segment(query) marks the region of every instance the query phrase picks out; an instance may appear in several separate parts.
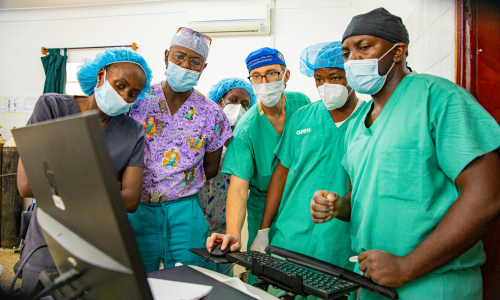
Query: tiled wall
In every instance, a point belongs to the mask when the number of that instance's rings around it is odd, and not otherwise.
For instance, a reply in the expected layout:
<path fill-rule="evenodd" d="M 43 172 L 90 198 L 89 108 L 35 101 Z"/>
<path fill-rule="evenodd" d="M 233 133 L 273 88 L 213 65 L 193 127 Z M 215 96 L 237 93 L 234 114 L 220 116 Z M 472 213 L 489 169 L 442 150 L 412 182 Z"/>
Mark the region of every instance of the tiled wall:
<path fill-rule="evenodd" d="M 0 113 L 0 133 L 4 139 L 8 140 L 9 139 L 11 135 L 11 131 L 10 131 L 13 127 L 17 127 L 17 128 L 25 126 L 31 114 L 25 113 Z"/>
<path fill-rule="evenodd" d="M 455 8 L 453 0 L 420 0 L 410 14 L 404 21 L 410 35 L 410 43 L 408 61 L 408 65 L 413 69 L 419 73 L 426 73 L 442 77 L 455 82 Z"/>

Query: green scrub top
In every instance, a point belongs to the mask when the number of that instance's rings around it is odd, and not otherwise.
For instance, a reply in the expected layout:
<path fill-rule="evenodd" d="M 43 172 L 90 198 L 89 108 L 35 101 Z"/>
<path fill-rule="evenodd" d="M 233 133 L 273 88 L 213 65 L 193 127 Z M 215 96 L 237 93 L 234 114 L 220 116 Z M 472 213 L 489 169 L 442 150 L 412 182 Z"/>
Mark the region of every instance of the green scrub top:
<path fill-rule="evenodd" d="M 275 130 L 265 114 L 261 114 L 259 110 L 258 105 L 254 105 L 241 119 L 236 127 L 226 152 L 225 161 L 221 172 L 233 175 L 239 178 L 249 181 L 250 194 L 247 202 L 249 241 L 246 249 L 249 250 L 255 238 L 262 219 L 266 195 L 273 170 L 278 163 L 275 159 L 274 150 L 281 136 Z M 286 100 L 286 106 L 285 125 L 289 121 L 291 116 L 301 107 L 310 103 L 310 99 L 302 93 L 292 92 L 285 92 Z"/>
<path fill-rule="evenodd" d="M 500 127 L 481 105 L 463 88 L 445 79 L 430 75 L 413 73 L 403 79 L 371 127 L 367 128 L 365 122 L 373 106 L 373 101 L 369 102 L 349 126 L 346 136 L 346 152 L 342 164 L 349 175 L 353 186 L 351 205 L 350 231 L 354 252 L 359 253 L 376 248 L 400 256 L 408 254 L 434 230 L 444 215 L 461 193 L 454 181 L 471 160 L 500 148 Z M 401 299 L 481 299 L 482 291 L 481 275 L 479 266 L 485 262 L 485 254 L 480 241 L 458 258 L 428 275 L 397 289 Z M 363 291 L 362 299 L 383 299 L 372 293 Z"/>
<path fill-rule="evenodd" d="M 275 152 L 282 165 L 289 170 L 279 210 L 275 220 L 271 244 L 307 255 L 353 271 L 354 263 L 349 262 L 349 257 L 356 255 L 351 249 L 351 242 L 349 234 L 349 223 L 337 219 L 321 224 L 313 223 L 310 212 L 310 202 L 314 193 L 318 190 L 337 191 L 341 196 L 349 191 L 349 178 L 341 164 L 345 149 L 344 144 L 344 137 L 350 120 L 354 119 L 366 104 L 362 102 L 358 108 L 341 126 L 337 127 L 323 101 L 318 101 L 298 110 L 292 117 L 285 130 L 282 138 L 276 148 Z"/>

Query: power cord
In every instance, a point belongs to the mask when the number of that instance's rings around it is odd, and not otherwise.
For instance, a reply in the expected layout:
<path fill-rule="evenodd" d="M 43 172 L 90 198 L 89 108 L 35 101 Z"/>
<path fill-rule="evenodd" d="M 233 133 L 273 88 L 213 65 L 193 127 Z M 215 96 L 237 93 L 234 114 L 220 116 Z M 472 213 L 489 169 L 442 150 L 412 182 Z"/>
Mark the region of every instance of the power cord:
<path fill-rule="evenodd" d="M 49 293 L 65 285 L 69 282 L 70 282 L 76 278 L 79 277 L 80 273 L 79 271 L 73 268 L 63 273 L 55 279 L 52 285 L 48 287 L 47 287 L 34 297 L 33 300 L 35 300 L 39 299 L 43 297 Z"/>
<path fill-rule="evenodd" d="M 233 268 L 236 264 L 237 263 L 233 263 L 223 274 L 224 275 Z"/>
<path fill-rule="evenodd" d="M 13 290 L 16 282 L 25 265 L 31 256 L 39 249 L 47 247 L 47 245 L 41 245 L 31 251 L 20 266 L 15 275 L 10 287 L 9 292 L 10 293 L 12 293 Z"/>

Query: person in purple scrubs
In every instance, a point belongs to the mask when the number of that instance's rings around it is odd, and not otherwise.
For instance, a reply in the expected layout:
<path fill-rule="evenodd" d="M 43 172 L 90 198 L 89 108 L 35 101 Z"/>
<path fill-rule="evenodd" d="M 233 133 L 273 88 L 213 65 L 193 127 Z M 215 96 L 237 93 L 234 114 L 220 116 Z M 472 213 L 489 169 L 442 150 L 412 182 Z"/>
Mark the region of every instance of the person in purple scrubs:
<path fill-rule="evenodd" d="M 137 211 L 129 216 L 144 264 L 147 272 L 158 270 L 162 261 L 165 268 L 174 267 L 175 263 L 190 264 L 199 264 L 202 260 L 196 255 L 188 251 L 192 248 L 203 248 L 208 234 L 208 225 L 204 217 L 198 193 L 206 182 L 217 175 L 224 143 L 232 136 L 229 122 L 219 106 L 194 89 L 205 67 L 211 41 L 209 37 L 187 28 L 180 28 L 165 53 L 166 73 L 166 80 L 152 85 L 151 90 L 132 107 L 130 116 L 143 124 L 145 135 L 145 158 L 144 181 L 141 202 Z"/>

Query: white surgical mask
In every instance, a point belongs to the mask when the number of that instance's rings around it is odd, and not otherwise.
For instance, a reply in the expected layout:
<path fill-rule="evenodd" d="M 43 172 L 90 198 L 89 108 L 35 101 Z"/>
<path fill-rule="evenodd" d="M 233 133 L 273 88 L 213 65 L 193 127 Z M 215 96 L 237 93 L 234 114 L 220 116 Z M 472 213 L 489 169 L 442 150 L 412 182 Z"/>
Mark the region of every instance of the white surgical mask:
<path fill-rule="evenodd" d="M 328 110 L 334 110 L 343 107 L 347 101 L 348 97 L 349 97 L 353 90 L 349 94 L 346 86 L 339 84 L 333 84 L 325 83 L 317 88 L 320 96 Z"/>
<path fill-rule="evenodd" d="M 236 125 L 243 115 L 245 114 L 246 110 L 244 109 L 243 108 L 241 104 L 229 104 L 225 106 L 223 110 L 226 115 L 231 126 L 236 126 Z"/>
<path fill-rule="evenodd" d="M 97 105 L 102 112 L 109 116 L 116 116 L 128 112 L 130 108 L 134 103 L 127 103 L 116 91 L 105 78 L 106 78 L 106 70 L 104 70 L 104 84 L 100 87 L 95 87 L 95 97 Z"/>
<path fill-rule="evenodd" d="M 271 82 L 258 84 L 252 84 L 253 89 L 255 94 L 262 103 L 264 105 L 268 107 L 272 107 L 278 104 L 281 96 L 284 92 L 285 86 L 284 81 L 286 74 L 286 68 L 283 73 L 283 79 Z"/>

